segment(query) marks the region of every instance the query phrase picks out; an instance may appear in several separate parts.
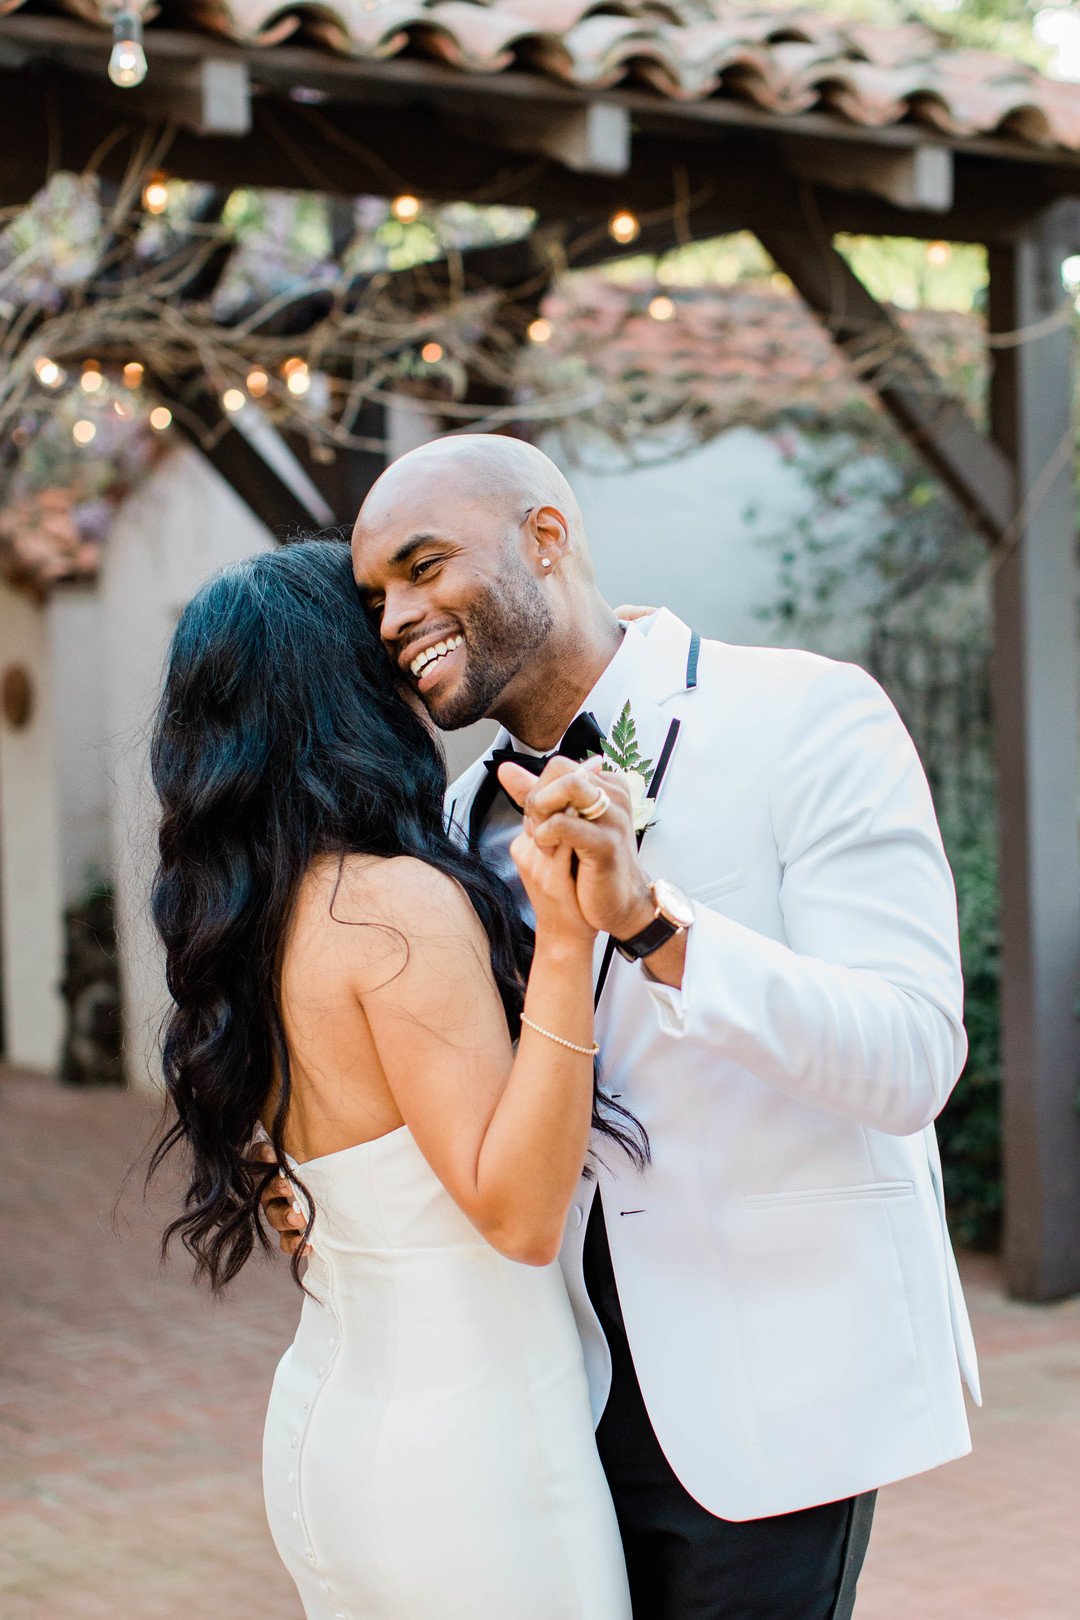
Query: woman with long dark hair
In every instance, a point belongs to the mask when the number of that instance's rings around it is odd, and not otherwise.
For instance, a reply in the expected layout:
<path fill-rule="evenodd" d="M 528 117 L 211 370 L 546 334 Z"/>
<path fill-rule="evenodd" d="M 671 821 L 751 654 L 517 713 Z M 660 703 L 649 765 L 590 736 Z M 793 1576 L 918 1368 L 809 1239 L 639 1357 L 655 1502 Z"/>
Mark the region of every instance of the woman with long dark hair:
<path fill-rule="evenodd" d="M 417 703 L 399 685 L 360 603 L 345 545 L 311 541 L 231 567 L 210 581 L 185 609 L 174 636 L 153 742 L 153 775 L 163 814 L 152 912 L 166 949 L 171 1005 L 162 1062 L 175 1117 L 152 1161 L 182 1145 L 190 1168 L 184 1211 L 171 1225 L 215 1290 L 225 1288 L 263 1238 L 258 1203 L 280 1165 L 307 1220 L 301 1325 L 276 1374 L 266 1425 L 263 1478 L 272 1533 L 311 1620 L 476 1620 L 629 1620 L 620 1538 L 593 1438 L 581 1351 L 555 1253 L 594 1127 L 632 1153 L 643 1152 L 630 1121 L 599 1109 L 593 1072 L 592 934 L 576 903 L 567 853 L 539 851 L 524 829 L 512 853 L 537 918 L 534 947 L 504 886 L 463 852 L 443 828 L 444 762 Z M 273 1142 L 276 1164 L 251 1156 L 260 1124 Z"/>

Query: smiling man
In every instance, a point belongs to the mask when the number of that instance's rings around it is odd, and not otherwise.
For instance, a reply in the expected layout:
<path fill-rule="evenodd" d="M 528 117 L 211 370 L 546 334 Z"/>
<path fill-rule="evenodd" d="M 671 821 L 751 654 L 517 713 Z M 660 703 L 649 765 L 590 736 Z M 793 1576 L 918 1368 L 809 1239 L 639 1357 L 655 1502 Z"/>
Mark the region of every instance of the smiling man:
<path fill-rule="evenodd" d="M 457 729 L 492 714 L 512 731 L 543 749 L 560 738 L 568 703 L 572 710 L 619 647 L 621 628 L 597 589 L 576 499 L 557 467 L 535 447 L 509 439 L 465 436 L 425 444 L 397 462 L 374 484 L 353 529 L 353 549 L 358 586 L 378 618 L 384 642 L 401 671 L 410 673 L 434 721 L 445 730 Z M 535 556 L 524 553 L 520 539 L 526 527 L 536 542 Z"/>
<path fill-rule="evenodd" d="M 889 700 L 863 671 L 804 653 L 704 643 L 666 610 L 626 626 L 598 591 L 577 505 L 561 473 L 538 450 L 510 439 L 459 436 L 426 446 L 394 462 L 368 495 L 353 532 L 354 571 L 391 657 L 439 725 L 455 729 L 488 714 L 506 728 L 495 748 L 452 788 L 447 806 L 463 837 L 509 879 L 508 848 L 526 813 L 538 842 L 573 847 L 580 908 L 611 943 L 599 943 L 596 1028 L 604 1094 L 647 1128 L 652 1161 L 643 1169 L 607 1148 L 579 1187 L 560 1256 L 584 1349 L 600 1449 L 622 1530 L 637 1620 L 842 1620 L 851 1614 L 877 1487 L 964 1454 L 969 1445 L 961 1378 L 977 1389 L 974 1353 L 945 1223 L 934 1124 L 966 1056 L 954 893 L 920 762 Z M 648 779 L 651 827 L 636 839 L 627 789 L 575 764 L 628 712 Z"/>

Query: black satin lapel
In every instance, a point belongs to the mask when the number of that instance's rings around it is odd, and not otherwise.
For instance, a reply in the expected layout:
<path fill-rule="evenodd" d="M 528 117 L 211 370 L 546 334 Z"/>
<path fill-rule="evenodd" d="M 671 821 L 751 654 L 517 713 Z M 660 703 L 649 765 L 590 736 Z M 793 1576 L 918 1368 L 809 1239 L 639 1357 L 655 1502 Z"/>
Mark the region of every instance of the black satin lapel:
<path fill-rule="evenodd" d="M 502 790 L 496 775 L 490 772 L 485 772 L 470 807 L 468 825 L 468 843 L 470 850 L 474 852 L 478 849 L 480 833 L 498 794 Z"/>
<path fill-rule="evenodd" d="M 671 722 L 655 769 L 652 776 L 647 794 L 648 799 L 655 802 L 663 785 L 681 727 L 681 721 L 676 717 Z M 609 935 L 594 991 L 594 1013 L 598 1006 L 607 981 L 615 951 L 614 939 Z M 637 835 L 637 847 L 641 849 L 648 828 L 644 828 Z"/>

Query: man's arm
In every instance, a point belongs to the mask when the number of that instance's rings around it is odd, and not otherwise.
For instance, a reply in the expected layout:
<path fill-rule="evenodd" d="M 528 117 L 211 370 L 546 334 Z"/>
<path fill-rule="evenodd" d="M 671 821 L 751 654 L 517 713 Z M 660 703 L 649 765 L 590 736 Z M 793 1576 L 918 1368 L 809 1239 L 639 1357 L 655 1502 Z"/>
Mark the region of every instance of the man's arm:
<path fill-rule="evenodd" d="M 773 940 L 699 905 L 692 928 L 651 957 L 645 975 L 664 1033 L 738 1064 L 791 1096 L 901 1136 L 922 1129 L 941 1111 L 966 1056 L 954 889 L 922 769 L 910 739 L 886 696 L 871 678 L 852 666 L 825 664 L 815 675 L 777 748 L 769 805 L 783 874 L 780 896 L 787 942 Z M 559 783 L 551 780 L 545 797 L 535 785 L 525 812 L 536 819 L 550 810 L 551 836 L 568 840 L 578 852 L 582 908 L 591 921 L 623 938 L 642 925 L 645 877 L 621 823 L 622 810 L 591 824 L 556 811 Z M 576 803 L 591 787 L 583 787 L 563 790 L 564 802 Z"/>

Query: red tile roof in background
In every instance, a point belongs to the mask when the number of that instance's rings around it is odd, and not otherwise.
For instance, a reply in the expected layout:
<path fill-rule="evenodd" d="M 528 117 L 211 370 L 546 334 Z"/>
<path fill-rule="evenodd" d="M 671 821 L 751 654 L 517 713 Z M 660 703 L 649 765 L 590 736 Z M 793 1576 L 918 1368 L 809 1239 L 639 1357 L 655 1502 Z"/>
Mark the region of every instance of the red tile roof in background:
<path fill-rule="evenodd" d="M 628 286 L 597 275 L 579 274 L 564 280 L 544 301 L 543 314 L 552 328 L 546 349 L 554 359 L 588 355 L 588 369 L 604 386 L 603 400 L 591 414 L 596 426 L 612 438 L 628 442 L 678 423 L 703 440 L 738 424 L 767 429 L 798 419 L 820 426 L 841 426 L 859 404 L 879 409 L 876 394 L 860 385 L 848 361 L 796 295 L 766 282 L 699 288 Z M 893 312 L 952 391 L 977 398 L 986 363 L 984 327 L 977 315 L 924 309 Z M 656 319 L 649 309 L 659 295 L 665 319 Z"/>
<path fill-rule="evenodd" d="M 916 22 L 888 29 L 805 11 L 735 6 L 717 0 L 381 0 L 169 0 L 160 23 L 212 31 L 244 45 L 271 47 L 287 39 L 314 41 L 336 52 L 369 61 L 404 56 L 433 60 L 458 71 L 493 75 L 513 67 L 586 89 L 644 86 L 661 98 L 690 102 L 713 97 L 793 118 L 812 110 L 834 114 L 854 125 L 873 128 L 909 121 L 957 139 L 997 134 L 1030 145 L 1080 150 L 1080 84 L 1052 80 L 1025 66 L 984 51 L 950 46 L 934 31 Z M 107 27 L 117 0 L 54 0 L 57 7 Z M 128 0 L 150 20 L 161 10 L 152 0 Z M 0 0 L 0 13 L 18 10 L 26 0 Z"/>

